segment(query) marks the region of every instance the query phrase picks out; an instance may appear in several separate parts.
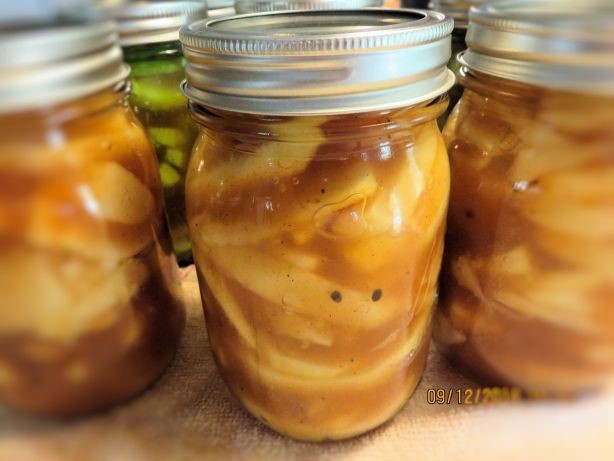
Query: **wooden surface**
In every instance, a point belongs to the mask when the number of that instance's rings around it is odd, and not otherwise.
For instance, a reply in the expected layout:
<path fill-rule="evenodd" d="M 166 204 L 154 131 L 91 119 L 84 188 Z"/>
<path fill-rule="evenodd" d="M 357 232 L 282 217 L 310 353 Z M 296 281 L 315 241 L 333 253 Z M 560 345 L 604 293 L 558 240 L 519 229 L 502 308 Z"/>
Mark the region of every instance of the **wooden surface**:
<path fill-rule="evenodd" d="M 188 311 L 188 322 L 182 344 L 174 362 L 160 380 L 141 396 L 112 410 L 70 423 L 57 423 L 35 419 L 0 407 L 0 461 L 45 461 L 66 460 L 117 461 L 227 460 L 413 460 L 513 460 L 517 459 L 614 461 L 614 396 L 597 396 L 573 402 L 529 401 L 485 405 L 427 404 L 427 393 L 430 388 L 462 389 L 476 385 L 453 371 L 434 349 L 422 382 L 410 401 L 392 421 L 364 436 L 343 442 L 318 444 L 296 442 L 275 434 L 246 413 L 228 393 L 216 372 L 208 345 L 195 275 L 191 272 L 183 283 Z"/>

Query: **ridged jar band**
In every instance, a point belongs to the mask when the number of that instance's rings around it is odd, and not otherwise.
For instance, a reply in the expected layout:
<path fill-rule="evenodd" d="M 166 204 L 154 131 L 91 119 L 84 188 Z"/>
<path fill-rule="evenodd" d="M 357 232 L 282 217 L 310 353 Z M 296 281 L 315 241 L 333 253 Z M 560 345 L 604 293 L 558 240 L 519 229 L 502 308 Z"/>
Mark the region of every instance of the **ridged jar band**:
<path fill-rule="evenodd" d="M 384 0 L 235 0 L 235 6 L 236 12 L 240 14 L 259 12 L 289 10 L 320 10 L 327 9 L 331 10 L 340 9 L 351 9 L 382 6 Z"/>
<path fill-rule="evenodd" d="M 395 108 L 419 103 L 445 93 L 454 84 L 454 76 L 445 68 L 450 56 L 452 23 L 441 14 L 416 10 L 358 10 L 349 12 L 338 11 L 326 12 L 268 13 L 239 16 L 225 20 L 231 23 L 216 29 L 216 19 L 198 23 L 182 29 L 181 38 L 187 62 L 186 69 L 187 82 L 183 86 L 184 93 L 194 102 L 217 108 L 246 113 L 293 115 L 339 114 Z M 300 19 L 313 20 L 314 16 L 322 25 L 319 31 L 312 33 L 308 22 L 301 24 Z M 262 35 L 257 21 L 277 27 L 272 33 Z M 349 31 L 343 22 L 359 22 L 361 31 Z M 366 30 L 370 19 L 375 25 Z"/>
<path fill-rule="evenodd" d="M 117 44 L 117 36 L 113 23 L 103 22 L 76 22 L 60 25 L 44 25 L 39 28 L 12 33 L 0 33 L 0 113 L 21 112 L 46 107 L 87 96 L 119 84 L 129 76 L 129 67 L 123 63 L 121 50 Z"/>
<path fill-rule="evenodd" d="M 604 95 L 614 95 L 614 70 L 606 67 L 600 68 L 586 68 L 582 67 L 572 68 L 567 64 L 557 63 L 542 63 L 538 66 L 531 62 L 487 56 L 468 50 L 459 55 L 458 59 L 461 64 L 472 70 L 504 79 L 525 83 L 539 87 L 545 87 L 558 90 L 589 94 Z"/>
<path fill-rule="evenodd" d="M 614 95 L 614 4 L 609 0 L 588 0 L 583 3 L 570 0 L 506 0 L 471 9 L 470 23 L 466 40 L 469 49 L 460 57 L 460 62 L 469 68 L 489 75 L 537 86 L 582 93 L 604 95 Z"/>
<path fill-rule="evenodd" d="M 443 13 L 447 16 L 453 18 L 455 23 L 455 29 L 467 29 L 469 18 L 469 11 L 471 7 L 482 3 L 486 0 L 432 0 L 429 4 L 429 8 Z"/>
<path fill-rule="evenodd" d="M 163 2 L 144 2 L 128 3 L 100 10 L 101 14 L 105 15 L 116 21 L 119 34 L 119 43 L 123 47 L 165 42 L 179 40 L 179 30 L 182 25 L 207 17 L 207 8 L 205 3 L 201 1 L 165 1 Z"/>

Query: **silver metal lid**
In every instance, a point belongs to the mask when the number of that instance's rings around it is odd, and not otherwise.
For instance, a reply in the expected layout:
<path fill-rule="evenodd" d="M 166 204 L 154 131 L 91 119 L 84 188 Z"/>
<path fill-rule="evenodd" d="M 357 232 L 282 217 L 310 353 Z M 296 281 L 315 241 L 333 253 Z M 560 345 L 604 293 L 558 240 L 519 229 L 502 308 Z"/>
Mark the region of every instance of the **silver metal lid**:
<path fill-rule="evenodd" d="M 445 67 L 451 53 L 452 20 L 437 12 L 417 10 L 366 9 L 360 10 L 310 11 L 293 11 L 253 14 L 201 21 L 182 28 L 180 36 L 187 62 L 184 92 L 191 100 L 210 107 L 246 113 L 288 115 L 339 114 L 396 108 L 429 100 L 446 92 L 454 84 L 454 75 Z"/>
<path fill-rule="evenodd" d="M 469 18 L 469 11 L 471 7 L 482 4 L 485 0 L 432 0 L 428 6 L 432 9 L 444 13 L 445 15 L 454 19 L 455 27 L 457 29 L 467 29 Z"/>
<path fill-rule="evenodd" d="M 202 1 L 180 1 L 152 2 L 141 1 L 125 4 L 105 10 L 106 14 L 116 21 L 120 38 L 120 43 L 122 47 L 179 40 L 179 28 L 184 25 L 206 17 L 207 13 L 207 3 Z"/>
<path fill-rule="evenodd" d="M 117 35 L 113 24 L 109 22 L 82 22 L 51 25 L 36 24 L 15 26 L 5 29 L 0 29 L 0 113 L 27 111 L 64 102 L 93 94 L 123 82 L 129 74 L 129 68 L 122 61 L 122 54 L 117 42 Z"/>
<path fill-rule="evenodd" d="M 383 4 L 383 0 L 235 0 L 235 9 L 237 13 L 248 13 L 289 10 L 325 10 L 354 9 L 370 7 L 378 7 Z"/>
<path fill-rule="evenodd" d="M 504 0 L 471 9 L 469 29 L 466 40 L 469 49 L 459 58 L 462 64 L 476 71 L 502 78 L 548 88 L 593 94 L 614 95 L 614 0 L 586 0 L 582 2 L 575 0 Z"/>

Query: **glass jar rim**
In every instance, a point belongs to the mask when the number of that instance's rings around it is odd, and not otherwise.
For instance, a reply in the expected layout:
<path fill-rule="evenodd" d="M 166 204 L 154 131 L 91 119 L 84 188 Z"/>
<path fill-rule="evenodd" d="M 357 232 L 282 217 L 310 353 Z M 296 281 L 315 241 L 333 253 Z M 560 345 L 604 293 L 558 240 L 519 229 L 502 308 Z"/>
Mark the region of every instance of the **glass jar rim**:
<path fill-rule="evenodd" d="M 332 114 L 333 117 L 345 117 L 344 129 L 333 136 L 336 140 L 345 139 L 351 140 L 356 138 L 356 130 L 359 129 L 361 138 L 379 137 L 383 131 L 390 132 L 401 130 L 406 130 L 414 126 L 434 121 L 445 112 L 449 102 L 449 96 L 445 93 L 430 100 L 416 104 L 396 108 L 351 114 Z M 283 123 L 298 116 L 242 113 L 209 107 L 190 101 L 189 106 L 191 116 L 198 124 L 214 131 L 268 140 L 275 137 L 274 131 L 269 131 L 278 123 Z M 373 125 L 365 125 L 362 120 L 375 117 L 385 119 L 389 117 L 388 121 Z M 305 141 L 305 133 L 297 132 L 293 134 L 297 143 Z M 309 115 L 305 118 L 324 118 L 330 115 Z M 269 130 L 265 133 L 261 128 L 266 124 Z"/>

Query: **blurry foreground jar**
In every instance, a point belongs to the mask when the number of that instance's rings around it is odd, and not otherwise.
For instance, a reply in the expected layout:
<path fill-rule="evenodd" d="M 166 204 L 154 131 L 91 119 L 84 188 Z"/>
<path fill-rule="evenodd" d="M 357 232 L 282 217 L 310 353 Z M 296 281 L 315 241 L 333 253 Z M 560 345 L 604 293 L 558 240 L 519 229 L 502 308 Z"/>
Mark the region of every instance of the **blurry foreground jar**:
<path fill-rule="evenodd" d="M 187 61 L 185 90 L 202 130 L 194 148 L 187 178 L 187 209 L 210 341 L 219 368 L 229 388 L 254 415 L 279 432 L 307 440 L 340 439 L 360 434 L 383 423 L 400 409 L 419 381 L 428 351 L 449 188 L 448 160 L 435 119 L 445 110 L 447 98 L 442 96 L 454 81 L 445 64 L 449 58 L 452 23 L 439 14 L 417 11 L 362 10 L 345 12 L 291 12 L 237 17 L 224 21 L 199 22 L 181 32 Z M 309 37 L 314 23 L 320 28 L 318 39 Z M 263 60 L 272 72 L 260 72 Z"/>
<path fill-rule="evenodd" d="M 155 157 L 145 133 L 127 105 L 126 80 L 129 71 L 123 63 L 112 26 L 105 22 L 94 24 L 67 24 L 46 27 L 23 26 L 20 32 L 6 31 L 0 34 L 0 220 L 0 399 L 16 407 L 49 415 L 70 416 L 100 409 L 137 394 L 155 379 L 172 359 L 183 327 L 185 313 L 179 299 L 177 270 L 163 216 L 162 195 Z"/>
<path fill-rule="evenodd" d="M 161 178 L 173 245 L 180 262 L 187 263 L 191 261 L 191 248 L 185 214 L 184 180 L 190 151 L 198 130 L 188 114 L 187 100 L 180 90 L 180 83 L 185 78 L 183 69 L 184 61 L 179 40 L 179 28 L 183 25 L 206 16 L 207 11 L 204 2 L 142 2 L 122 5 L 109 10 L 110 16 L 117 21 L 125 59 L 132 69 L 130 80 L 132 87 L 130 102 L 135 112 L 147 130 L 159 160 Z"/>
<path fill-rule="evenodd" d="M 604 387 L 614 379 L 614 138 L 614 52 L 611 45 L 614 34 L 614 15 L 609 1 L 583 2 L 534 2 L 504 2 L 472 12 L 468 38 L 469 50 L 463 55 L 465 93 L 444 130 L 451 158 L 452 185 L 448 243 L 442 288 L 442 305 L 437 318 L 436 336 L 459 366 L 492 382 L 520 386 L 529 392 L 557 395 Z"/>

